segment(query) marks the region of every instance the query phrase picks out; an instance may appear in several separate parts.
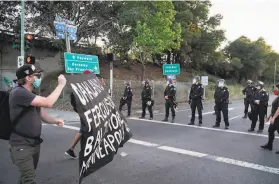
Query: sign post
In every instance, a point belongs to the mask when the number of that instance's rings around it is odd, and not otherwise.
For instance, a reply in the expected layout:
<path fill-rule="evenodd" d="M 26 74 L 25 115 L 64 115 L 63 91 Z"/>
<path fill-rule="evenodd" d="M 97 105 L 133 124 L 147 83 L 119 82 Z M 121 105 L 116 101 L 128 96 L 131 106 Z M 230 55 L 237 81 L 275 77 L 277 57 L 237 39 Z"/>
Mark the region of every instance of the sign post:
<path fill-rule="evenodd" d="M 21 0 L 21 56 L 24 57 L 24 25 L 25 9 L 25 1 L 23 0 Z"/>
<path fill-rule="evenodd" d="M 73 21 L 68 21 L 70 20 L 59 18 L 61 17 L 56 17 L 54 22 L 54 26 L 56 30 L 56 38 L 59 39 L 65 39 L 66 43 L 66 48 L 68 53 L 72 52 L 71 51 L 70 42 L 70 40 L 76 40 L 77 26 L 75 26 Z"/>
<path fill-rule="evenodd" d="M 208 76 L 201 76 L 201 82 L 204 87 L 204 98 L 205 100 L 205 96 L 206 86 L 208 86 Z"/>
<path fill-rule="evenodd" d="M 68 53 L 72 53 L 71 52 L 70 40 L 76 40 L 76 37 L 77 27 L 73 25 L 74 23 L 73 21 L 69 21 L 69 20 L 58 17 L 55 17 L 54 26 L 56 30 L 56 38 L 59 39 L 65 39 L 66 43 L 66 48 Z M 63 109 L 64 99 L 64 89 L 63 91 L 63 97 L 62 107 Z M 65 60 L 66 62 L 66 57 Z M 66 67 L 66 64 L 65 65 Z"/>

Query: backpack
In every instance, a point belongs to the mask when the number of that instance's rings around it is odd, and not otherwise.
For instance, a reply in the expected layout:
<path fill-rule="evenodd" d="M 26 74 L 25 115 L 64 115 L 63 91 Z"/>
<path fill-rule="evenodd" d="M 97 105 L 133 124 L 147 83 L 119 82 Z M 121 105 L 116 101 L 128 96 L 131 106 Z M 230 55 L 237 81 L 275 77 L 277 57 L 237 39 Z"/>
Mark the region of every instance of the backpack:
<path fill-rule="evenodd" d="M 10 118 L 9 101 L 9 95 L 12 90 L 6 91 L 0 90 L 0 129 L 0 139 L 7 140 L 11 139 L 10 138 L 10 136 L 13 131 L 13 129 L 16 125 L 18 121 L 23 114 L 27 112 L 28 108 L 28 107 L 22 109 L 22 110 L 12 123 Z"/>

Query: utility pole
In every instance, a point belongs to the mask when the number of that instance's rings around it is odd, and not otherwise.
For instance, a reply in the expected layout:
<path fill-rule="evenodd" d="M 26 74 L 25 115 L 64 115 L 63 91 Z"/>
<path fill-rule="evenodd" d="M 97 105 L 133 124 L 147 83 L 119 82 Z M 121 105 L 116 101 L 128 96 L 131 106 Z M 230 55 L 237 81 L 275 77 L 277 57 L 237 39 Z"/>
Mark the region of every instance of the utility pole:
<path fill-rule="evenodd" d="M 24 57 L 24 25 L 25 9 L 25 4 L 24 0 L 21 0 L 21 56 Z"/>
<path fill-rule="evenodd" d="M 276 84 L 276 67 L 277 61 L 275 61 L 274 72 L 274 88 Z"/>

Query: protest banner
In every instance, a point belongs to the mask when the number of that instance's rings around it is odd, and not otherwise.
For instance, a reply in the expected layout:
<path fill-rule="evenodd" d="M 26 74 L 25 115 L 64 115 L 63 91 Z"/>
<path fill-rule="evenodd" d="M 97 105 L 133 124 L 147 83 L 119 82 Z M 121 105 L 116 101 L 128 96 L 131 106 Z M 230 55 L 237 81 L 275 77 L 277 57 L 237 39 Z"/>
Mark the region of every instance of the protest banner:
<path fill-rule="evenodd" d="M 79 153 L 79 184 L 86 177 L 112 161 L 119 148 L 123 146 L 132 136 L 131 132 L 127 125 L 127 121 L 121 112 L 119 112 L 111 97 L 100 83 L 95 74 L 88 74 L 86 75 L 73 75 L 67 76 L 67 85 L 72 89 L 76 104 L 76 109 L 81 121 L 82 136 L 80 142 L 81 146 L 81 150 Z"/>

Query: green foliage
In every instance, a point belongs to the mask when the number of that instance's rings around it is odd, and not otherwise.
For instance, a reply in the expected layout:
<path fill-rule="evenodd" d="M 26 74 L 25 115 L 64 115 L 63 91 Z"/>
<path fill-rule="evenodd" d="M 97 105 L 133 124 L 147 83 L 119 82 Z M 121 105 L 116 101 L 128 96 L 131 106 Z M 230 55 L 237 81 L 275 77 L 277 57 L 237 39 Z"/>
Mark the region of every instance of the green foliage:
<path fill-rule="evenodd" d="M 181 26 L 178 24 L 173 24 L 175 14 L 174 7 L 171 1 L 165 1 L 163 2 L 152 2 L 152 6 L 153 5 L 157 11 L 155 13 L 151 11 L 146 8 L 142 11 L 144 17 L 144 21 L 137 21 L 136 30 L 135 28 L 137 34 L 134 43 L 137 47 L 139 47 L 142 52 L 154 54 L 158 53 L 162 53 L 164 50 L 173 48 L 177 50 L 180 46 L 181 36 L 180 38 L 181 32 Z"/>
<path fill-rule="evenodd" d="M 249 78 L 254 80 L 259 79 L 271 81 L 274 77 L 275 63 L 277 63 L 276 69 L 278 72 L 279 58 L 279 54 L 273 51 L 263 38 L 261 37 L 254 41 L 245 36 L 241 36 L 227 45 L 223 50 L 218 49 L 225 40 L 225 31 L 218 28 L 223 18 L 220 14 L 209 16 L 209 12 L 211 5 L 210 1 L 26 1 L 26 14 L 35 15 L 26 17 L 25 24 L 25 31 L 29 32 L 40 31 L 36 36 L 43 37 L 51 37 L 50 39 L 35 41 L 34 47 L 56 51 L 65 51 L 65 40 L 54 40 L 55 32 L 53 24 L 56 15 L 73 21 L 78 28 L 77 37 L 77 41 L 72 43 L 72 52 L 102 56 L 103 51 L 97 45 L 96 40 L 107 37 L 107 41 L 103 41 L 105 51 L 114 52 L 119 57 L 120 61 L 128 60 L 128 63 L 119 66 L 129 68 L 129 58 L 138 59 L 143 63 L 143 77 L 146 62 L 167 63 L 180 63 L 182 67 L 186 65 L 187 70 L 192 69 L 200 72 L 205 71 L 212 75 L 227 79 L 235 79 L 240 82 Z M 17 1 L 0 1 L 0 26 L 2 31 L 6 32 L 10 31 L 14 33 L 19 31 L 20 10 L 17 6 L 21 3 Z M 84 46 L 78 46 L 78 41 L 82 41 Z M 166 55 L 168 59 L 161 59 Z M 84 45 L 85 42 L 89 44 Z"/>

